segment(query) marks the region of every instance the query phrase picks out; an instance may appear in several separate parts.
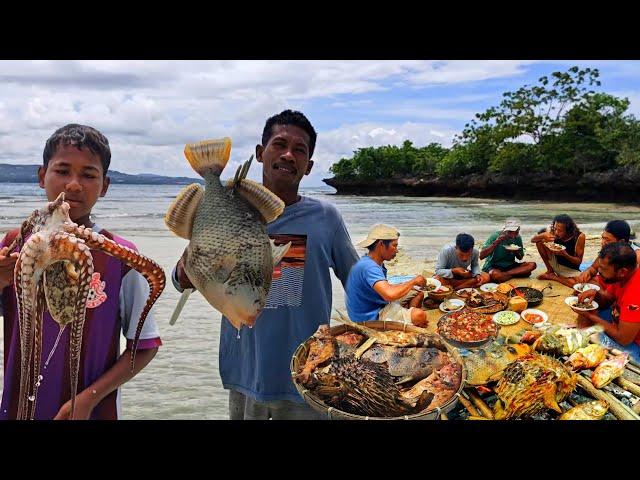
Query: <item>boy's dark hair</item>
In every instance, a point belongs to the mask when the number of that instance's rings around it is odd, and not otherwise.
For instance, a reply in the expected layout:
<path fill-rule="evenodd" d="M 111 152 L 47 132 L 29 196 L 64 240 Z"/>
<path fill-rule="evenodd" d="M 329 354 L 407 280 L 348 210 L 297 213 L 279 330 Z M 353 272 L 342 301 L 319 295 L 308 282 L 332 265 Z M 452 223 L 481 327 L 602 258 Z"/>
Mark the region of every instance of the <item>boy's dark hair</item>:
<path fill-rule="evenodd" d="M 622 220 L 611 220 L 604 226 L 604 231 L 609 233 L 614 236 L 617 240 L 622 241 L 629 241 L 630 237 L 631 229 L 629 225 L 626 221 Z"/>
<path fill-rule="evenodd" d="M 384 240 L 381 239 L 374 241 L 372 244 L 367 247 L 369 252 L 373 251 L 376 247 L 379 242 L 382 242 L 385 247 L 385 248 L 389 246 L 391 242 L 395 241 L 391 239 L 387 240 Z"/>
<path fill-rule="evenodd" d="M 99 156 L 103 167 L 103 175 L 106 176 L 110 163 L 111 157 L 111 153 L 108 140 L 104 135 L 94 128 L 89 126 L 76 124 L 68 124 L 56 130 L 46 142 L 43 154 L 43 163 L 45 170 L 51 158 L 53 157 L 60 146 L 73 146 L 79 149 L 86 148 L 94 154 Z"/>
<path fill-rule="evenodd" d="M 466 253 L 471 250 L 474 246 L 474 238 L 469 234 L 461 233 L 456 236 L 456 245 L 461 251 Z"/>
<path fill-rule="evenodd" d="M 621 268 L 627 268 L 632 269 L 637 267 L 637 259 L 636 254 L 628 242 L 624 241 L 615 242 L 605 245 L 601 250 L 599 254 L 600 259 L 608 258 L 609 263 L 614 266 L 615 271 L 617 271 Z"/>
<path fill-rule="evenodd" d="M 317 136 L 317 134 L 313 126 L 303 113 L 287 109 L 278 114 L 271 117 L 266 121 L 262 136 L 262 145 L 266 146 L 273 133 L 273 125 L 293 125 L 298 127 L 305 131 L 309 136 L 310 140 L 309 149 L 309 158 L 312 157 L 315 147 Z"/>
<path fill-rule="evenodd" d="M 581 233 L 579 229 L 574 221 L 569 215 L 565 214 L 561 214 L 554 217 L 552 223 L 563 223 L 566 227 L 567 233 L 571 236 L 578 235 Z"/>

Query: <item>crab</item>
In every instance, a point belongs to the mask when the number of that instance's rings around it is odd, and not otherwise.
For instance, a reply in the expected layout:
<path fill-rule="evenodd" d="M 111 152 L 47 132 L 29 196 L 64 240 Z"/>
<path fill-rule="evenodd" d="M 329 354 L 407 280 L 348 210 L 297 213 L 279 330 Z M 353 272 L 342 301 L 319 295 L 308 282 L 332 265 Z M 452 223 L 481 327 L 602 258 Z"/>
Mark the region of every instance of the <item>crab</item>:
<path fill-rule="evenodd" d="M 116 258 L 142 274 L 150 285 L 150 292 L 138 323 L 131 353 L 131 368 L 133 372 L 139 337 L 145 320 L 151 308 L 165 287 L 166 279 L 162 267 L 149 258 L 98 233 L 72 222 L 69 216 L 70 205 L 64 201 L 64 191 L 53 202 L 49 202 L 45 208 L 34 211 L 22 225 L 19 234 L 10 246 L 9 252 L 17 246 L 21 250 L 14 269 L 14 281 L 17 299 L 21 354 L 20 393 L 17 419 L 34 419 L 40 375 L 43 326 L 43 314 L 46 307 L 51 316 L 60 327 L 60 334 L 69 324 L 71 329 L 70 344 L 71 418 L 73 417 L 80 364 L 83 329 L 92 275 L 94 270 L 91 249 L 102 251 Z"/>

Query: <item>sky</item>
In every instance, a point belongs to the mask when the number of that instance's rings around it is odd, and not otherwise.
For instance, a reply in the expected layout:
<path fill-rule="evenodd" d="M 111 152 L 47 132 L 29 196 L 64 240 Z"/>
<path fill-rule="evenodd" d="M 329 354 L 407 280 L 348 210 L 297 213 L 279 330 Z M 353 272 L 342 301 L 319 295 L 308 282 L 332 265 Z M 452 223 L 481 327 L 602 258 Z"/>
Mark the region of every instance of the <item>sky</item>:
<path fill-rule="evenodd" d="M 599 69 L 602 86 L 598 89 L 631 100 L 630 112 L 640 117 L 640 61 L 532 61 L 478 60 L 434 61 L 412 60 L 320 61 L 248 60 L 226 61 L 110 61 L 26 61 L 0 60 L 0 163 L 40 164 L 45 141 L 56 129 L 68 123 L 92 125 L 106 135 L 110 142 L 112 153 L 111 169 L 133 174 L 143 173 L 195 177 L 183 154 L 185 143 L 230 135 L 233 142 L 231 160 L 222 178 L 231 177 L 238 166 L 254 152 L 267 118 L 287 108 L 303 111 L 318 132 L 313 171 L 303 180 L 302 187 L 323 186 L 322 179 L 330 177 L 329 166 L 365 146 L 399 145 L 408 138 L 417 148 L 435 141 L 449 148 L 454 137 L 474 115 L 500 103 L 503 92 L 536 83 L 538 78 L 556 71 L 565 71 L 574 65 Z M 248 176 L 260 181 L 262 168 L 254 164 Z"/>

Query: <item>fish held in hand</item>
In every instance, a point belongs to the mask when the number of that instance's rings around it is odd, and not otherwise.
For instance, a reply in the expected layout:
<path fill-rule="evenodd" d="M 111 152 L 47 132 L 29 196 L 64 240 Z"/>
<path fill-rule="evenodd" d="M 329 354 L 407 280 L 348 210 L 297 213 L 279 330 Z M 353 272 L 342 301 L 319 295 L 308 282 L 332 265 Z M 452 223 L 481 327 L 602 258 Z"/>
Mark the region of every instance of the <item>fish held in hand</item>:
<path fill-rule="evenodd" d="M 165 217 L 165 223 L 173 233 L 190 241 L 184 253 L 184 271 L 191 282 L 212 306 L 226 316 L 236 329 L 245 324 L 252 326 L 265 305 L 267 296 L 271 285 L 274 266 L 278 264 L 289 248 L 290 244 L 276 246 L 269 238 L 266 231 L 266 224 L 276 219 L 284 210 L 284 202 L 265 187 L 246 178 L 251 159 L 239 168 L 234 179 L 223 184 L 219 178 L 229 159 L 231 150 L 231 139 L 227 137 L 219 140 L 212 140 L 186 145 L 184 153 L 192 168 L 205 179 L 206 183 L 204 190 L 199 184 L 191 184 L 183 189 L 169 208 Z"/>

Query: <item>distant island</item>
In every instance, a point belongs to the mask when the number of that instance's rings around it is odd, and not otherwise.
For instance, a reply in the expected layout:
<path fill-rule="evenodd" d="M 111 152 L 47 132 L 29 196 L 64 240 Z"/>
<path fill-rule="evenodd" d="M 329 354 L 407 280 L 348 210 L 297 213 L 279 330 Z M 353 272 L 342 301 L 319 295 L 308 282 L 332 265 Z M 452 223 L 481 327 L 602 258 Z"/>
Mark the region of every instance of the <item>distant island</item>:
<path fill-rule="evenodd" d="M 416 148 L 409 139 L 398 145 L 359 148 L 351 158 L 342 158 L 330 167 L 334 177 L 322 181 L 337 189 L 337 194 L 428 196 L 456 196 L 587 201 L 639 202 L 638 186 L 640 182 L 640 121 L 628 111 L 631 101 L 589 88 L 600 86 L 598 69 L 572 67 L 566 72 L 557 72 L 541 77 L 536 85 L 524 85 L 515 91 L 503 93 L 500 104 L 476 115 L 454 139 L 450 149 L 436 143 Z"/>
<path fill-rule="evenodd" d="M 111 180 L 111 184 L 166 185 L 185 185 L 193 183 L 205 184 L 202 178 L 179 177 L 171 177 L 147 173 L 134 175 L 124 173 L 109 169 L 108 174 Z M 37 172 L 40 165 L 24 165 L 0 164 L 0 183 L 35 183 L 38 181 Z"/>

